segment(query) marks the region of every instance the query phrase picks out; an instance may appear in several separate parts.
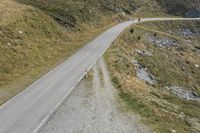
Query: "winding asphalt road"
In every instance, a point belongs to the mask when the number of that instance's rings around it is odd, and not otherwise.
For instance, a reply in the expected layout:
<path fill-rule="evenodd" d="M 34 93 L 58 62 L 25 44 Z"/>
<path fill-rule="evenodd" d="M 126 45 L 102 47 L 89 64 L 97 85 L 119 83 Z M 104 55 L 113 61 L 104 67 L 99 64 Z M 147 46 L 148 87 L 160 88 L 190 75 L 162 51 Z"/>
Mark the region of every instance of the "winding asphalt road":
<path fill-rule="evenodd" d="M 0 107 L 0 133 L 28 133 L 37 132 L 46 122 L 53 113 L 58 107 L 64 99 L 68 96 L 75 86 L 84 76 L 87 71 L 91 69 L 96 62 L 105 52 L 115 39 L 130 25 L 148 21 L 157 21 L 180 20 L 200 20 L 200 18 L 147 18 L 140 21 L 140 22 L 132 20 L 119 24 L 115 26 L 103 33 L 67 60 L 45 75 L 28 87 L 26 89 L 16 96 Z"/>

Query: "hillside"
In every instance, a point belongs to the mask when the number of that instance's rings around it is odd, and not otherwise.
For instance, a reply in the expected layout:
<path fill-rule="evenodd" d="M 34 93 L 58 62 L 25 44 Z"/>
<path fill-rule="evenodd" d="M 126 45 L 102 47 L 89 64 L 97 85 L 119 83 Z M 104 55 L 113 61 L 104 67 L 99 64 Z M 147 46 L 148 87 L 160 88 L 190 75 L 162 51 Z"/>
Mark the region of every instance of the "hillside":
<path fill-rule="evenodd" d="M 136 8 L 134 4 L 133 0 L 118 0 L 116 3 L 116 0 L 108 0 L 110 1 L 104 0 L 75 0 L 77 1 L 71 0 L 56 0 L 58 1 L 52 0 L 34 0 L 36 1 L 30 0 L 16 0 L 20 2 L 40 9 L 53 18 L 62 25 L 69 28 L 73 28 L 75 27 L 80 29 L 81 31 L 81 25 L 84 23 L 90 23 L 90 24 L 98 26 L 99 22 L 100 22 L 102 17 L 107 16 L 111 16 L 116 14 L 120 14 L 123 12 L 129 14 L 131 14 Z"/>
<path fill-rule="evenodd" d="M 200 6 L 199 8 L 200 1 L 198 0 L 157 0 L 157 1 L 161 7 L 165 9 L 166 13 L 168 13 L 174 15 L 180 15 L 186 17 L 200 17 Z"/>
<path fill-rule="evenodd" d="M 1 91 L 0 100 L 0 104 L 3 103 L 21 91 L 21 90 L 41 76 L 63 60 L 69 57 L 90 40 L 110 26 L 126 18 L 121 14 L 122 10 L 133 11 L 134 9 L 125 2 L 119 2 L 118 9 L 112 10 L 105 1 L 102 1 L 100 6 L 94 6 L 95 3 L 91 1 L 69 1 L 58 1 L 50 0 L 26 1 L 2 0 L 0 3 L 0 75 L 0 93 Z M 86 3 L 89 6 L 85 6 Z"/>
<path fill-rule="evenodd" d="M 0 0 L 0 103 L 1 105 L 20 92 L 25 88 L 64 60 L 68 58 L 81 48 L 88 42 L 96 36 L 115 24 L 128 20 L 131 17 L 164 17 L 168 16 L 172 17 L 176 16 L 185 17 L 200 17 L 199 0 Z M 112 80 L 119 89 L 122 98 L 126 101 L 129 108 L 141 114 L 144 118 L 144 122 L 152 123 L 152 127 L 159 132 L 170 132 L 174 130 L 181 133 L 188 132 L 198 132 L 200 128 L 199 122 L 200 112 L 199 104 L 196 100 L 200 94 L 200 81 L 199 77 L 200 73 L 199 68 L 200 64 L 199 60 L 200 39 L 199 41 L 200 24 L 197 22 L 157 22 L 137 25 L 128 30 L 119 38 L 108 52 L 107 61 L 110 65 L 110 70 L 113 76 Z M 189 96 L 185 96 L 179 93 L 185 93 Z M 162 45 L 168 45 L 163 47 Z"/>
<path fill-rule="evenodd" d="M 199 56 L 200 58 L 200 41 L 199 37 L 200 33 L 200 23 L 195 21 L 191 22 L 183 22 L 173 21 L 171 22 L 150 22 L 143 24 L 136 25 L 127 30 L 113 45 L 108 51 L 106 55 L 107 61 L 112 76 L 112 80 L 116 87 L 119 89 L 121 98 L 126 102 L 129 110 L 132 110 L 142 115 L 145 123 L 149 123 L 157 132 L 162 133 L 174 132 L 183 133 L 198 133 L 200 128 L 199 117 L 200 119 L 200 87 L 200 78 L 199 80 L 200 70 L 199 68 L 200 64 Z"/>

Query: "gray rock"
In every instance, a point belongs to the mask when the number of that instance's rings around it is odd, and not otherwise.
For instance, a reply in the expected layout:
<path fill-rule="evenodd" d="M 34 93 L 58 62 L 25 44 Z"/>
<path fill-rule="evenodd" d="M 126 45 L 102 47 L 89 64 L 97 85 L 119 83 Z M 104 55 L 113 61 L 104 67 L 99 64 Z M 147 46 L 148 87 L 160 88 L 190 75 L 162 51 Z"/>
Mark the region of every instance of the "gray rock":
<path fill-rule="evenodd" d="M 155 85 L 157 82 L 154 76 L 147 71 L 147 68 L 143 68 L 137 61 L 133 61 L 133 62 L 136 66 L 137 70 L 137 78 L 139 78 L 141 80 L 145 81 L 149 84 L 151 85 Z"/>
<path fill-rule="evenodd" d="M 168 38 L 164 38 L 152 37 L 147 37 L 148 41 L 151 43 L 152 43 L 157 46 L 162 47 L 162 46 L 167 47 L 177 46 L 176 42 L 174 42 L 176 41 Z"/>
<path fill-rule="evenodd" d="M 199 95 L 195 92 L 182 87 L 174 86 L 169 86 L 171 87 L 166 87 L 167 90 L 174 94 L 178 97 L 185 100 L 191 100 L 200 101 L 200 99 Z"/>
<path fill-rule="evenodd" d="M 152 52 L 144 50 L 136 49 L 136 52 L 141 55 L 144 56 L 152 56 L 153 55 Z"/>
<path fill-rule="evenodd" d="M 187 17 L 192 18 L 196 17 L 200 17 L 200 11 L 198 10 L 190 10 L 186 12 L 185 15 Z"/>
<path fill-rule="evenodd" d="M 199 68 L 199 65 L 197 64 L 194 65 L 196 66 L 194 67 Z"/>
<path fill-rule="evenodd" d="M 183 28 L 182 30 L 181 28 L 180 34 L 184 36 L 191 37 L 195 37 L 199 35 L 199 32 L 195 31 L 197 30 L 191 29 L 187 29 Z"/>

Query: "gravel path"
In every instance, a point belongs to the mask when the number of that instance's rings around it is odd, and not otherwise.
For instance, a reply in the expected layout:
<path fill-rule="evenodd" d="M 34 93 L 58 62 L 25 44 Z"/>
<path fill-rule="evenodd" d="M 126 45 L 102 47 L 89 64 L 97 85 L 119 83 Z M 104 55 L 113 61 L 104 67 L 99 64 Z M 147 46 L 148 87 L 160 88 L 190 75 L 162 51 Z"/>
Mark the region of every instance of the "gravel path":
<path fill-rule="evenodd" d="M 129 112 L 122 111 L 119 104 L 116 99 L 117 95 L 116 91 L 113 87 L 110 80 L 108 71 L 107 70 L 103 59 L 99 59 L 101 60 L 94 66 L 93 71 L 93 81 L 88 80 L 84 79 L 80 82 L 70 95 L 62 104 L 48 122 L 45 126 L 40 132 L 43 133 L 150 133 L 151 131 L 146 126 L 142 125 L 139 121 L 139 116 Z"/>

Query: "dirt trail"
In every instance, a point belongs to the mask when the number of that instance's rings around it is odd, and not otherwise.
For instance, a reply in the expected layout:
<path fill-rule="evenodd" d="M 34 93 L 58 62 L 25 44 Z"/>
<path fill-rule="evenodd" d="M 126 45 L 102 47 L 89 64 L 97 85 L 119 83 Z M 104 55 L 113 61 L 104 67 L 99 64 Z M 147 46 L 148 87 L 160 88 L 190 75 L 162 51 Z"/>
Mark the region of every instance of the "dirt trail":
<path fill-rule="evenodd" d="M 153 132 L 149 128 L 143 125 L 139 121 L 139 116 L 129 112 L 122 111 L 118 102 L 117 97 L 117 93 L 111 83 L 108 71 L 107 71 L 105 63 L 103 59 L 100 59 L 93 69 L 93 82 L 85 79 L 81 81 L 71 94 L 63 103 L 58 109 L 57 111 L 51 118 L 45 127 L 41 131 L 41 133 L 83 133 L 148 133 Z"/>

